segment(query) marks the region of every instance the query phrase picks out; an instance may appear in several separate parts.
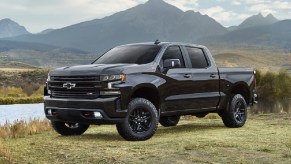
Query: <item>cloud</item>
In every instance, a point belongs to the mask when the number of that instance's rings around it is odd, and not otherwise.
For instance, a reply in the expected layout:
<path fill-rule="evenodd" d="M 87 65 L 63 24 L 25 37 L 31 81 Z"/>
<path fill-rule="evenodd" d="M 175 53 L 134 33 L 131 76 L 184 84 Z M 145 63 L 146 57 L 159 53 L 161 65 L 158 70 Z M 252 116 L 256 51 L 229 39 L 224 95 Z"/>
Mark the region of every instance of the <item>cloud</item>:
<path fill-rule="evenodd" d="M 175 6 L 176 6 L 181 9 L 185 11 L 190 10 L 196 10 L 199 5 L 198 1 L 200 0 L 165 0 L 165 2 L 166 2 Z"/>
<path fill-rule="evenodd" d="M 34 32 L 38 32 L 47 28 L 59 28 L 83 21 L 104 17 L 112 14 L 119 11 L 125 10 L 134 6 L 142 2 L 137 0 L 76 0 L 51 0 L 47 1 L 33 0 L 0 0 L 0 14 L 2 17 L 0 19 L 8 17 L 18 22 L 28 28 L 28 30 Z"/>
<path fill-rule="evenodd" d="M 214 7 L 208 8 L 204 10 L 202 10 L 203 15 L 204 14 L 208 14 L 207 15 L 213 18 L 219 22 L 225 22 L 223 23 L 231 21 L 236 15 L 237 17 L 237 14 L 231 11 L 227 11 L 223 8 L 220 6 L 216 6 Z"/>

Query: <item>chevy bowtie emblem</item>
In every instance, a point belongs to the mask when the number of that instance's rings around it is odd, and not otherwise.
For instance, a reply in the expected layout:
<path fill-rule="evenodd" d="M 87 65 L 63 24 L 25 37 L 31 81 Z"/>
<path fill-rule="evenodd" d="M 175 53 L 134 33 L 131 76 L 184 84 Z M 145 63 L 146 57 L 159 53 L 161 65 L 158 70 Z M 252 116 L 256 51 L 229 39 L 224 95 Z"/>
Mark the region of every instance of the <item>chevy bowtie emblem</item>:
<path fill-rule="evenodd" d="M 76 85 L 75 83 L 64 83 L 63 86 L 63 88 L 71 89 L 77 86 Z"/>

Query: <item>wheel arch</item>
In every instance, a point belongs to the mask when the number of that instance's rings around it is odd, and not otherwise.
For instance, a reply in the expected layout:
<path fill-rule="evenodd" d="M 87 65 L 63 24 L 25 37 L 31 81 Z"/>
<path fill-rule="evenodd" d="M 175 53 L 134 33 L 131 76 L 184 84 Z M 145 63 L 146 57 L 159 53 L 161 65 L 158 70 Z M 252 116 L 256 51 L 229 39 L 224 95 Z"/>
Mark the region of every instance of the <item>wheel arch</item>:
<path fill-rule="evenodd" d="M 250 93 L 249 87 L 247 83 L 243 82 L 237 82 L 239 83 L 235 83 L 232 87 L 228 96 L 230 97 L 232 95 L 237 94 L 241 94 L 244 98 L 247 104 L 249 104 L 251 102 L 250 99 L 251 98 Z"/>
<path fill-rule="evenodd" d="M 158 90 L 155 85 L 151 84 L 141 84 L 143 85 L 139 85 L 134 88 L 132 94 L 131 93 L 131 98 L 144 98 L 150 101 L 154 104 L 157 109 L 157 111 L 160 107 L 160 95 Z"/>

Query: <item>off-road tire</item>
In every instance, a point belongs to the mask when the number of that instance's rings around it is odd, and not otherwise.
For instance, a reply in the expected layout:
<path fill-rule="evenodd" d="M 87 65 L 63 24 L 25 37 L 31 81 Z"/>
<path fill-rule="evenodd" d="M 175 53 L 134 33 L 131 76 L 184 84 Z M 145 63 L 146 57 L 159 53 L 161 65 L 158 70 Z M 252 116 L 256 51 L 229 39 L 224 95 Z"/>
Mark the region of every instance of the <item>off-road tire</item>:
<path fill-rule="evenodd" d="M 142 98 L 135 98 L 130 101 L 130 102 L 128 106 L 128 110 L 127 115 L 124 121 L 123 122 L 116 125 L 118 133 L 125 139 L 129 141 L 142 141 L 146 140 L 150 138 L 155 134 L 158 124 L 159 116 L 158 117 L 158 112 L 155 106 L 149 100 Z"/>
<path fill-rule="evenodd" d="M 161 125 L 165 127 L 176 126 L 178 123 L 180 119 L 180 116 L 173 116 L 171 117 L 161 117 L 159 121 Z"/>
<path fill-rule="evenodd" d="M 77 135 L 81 135 L 88 129 L 90 125 L 86 124 L 74 123 L 68 123 L 57 121 L 51 121 L 52 126 L 56 132 L 64 136 Z"/>
<path fill-rule="evenodd" d="M 226 127 L 235 128 L 243 127 L 247 119 L 247 104 L 243 96 L 239 94 L 235 94 L 237 95 L 231 95 L 230 99 L 229 100 L 227 110 L 222 113 L 220 113 L 221 119 L 222 117 L 223 122 Z"/>

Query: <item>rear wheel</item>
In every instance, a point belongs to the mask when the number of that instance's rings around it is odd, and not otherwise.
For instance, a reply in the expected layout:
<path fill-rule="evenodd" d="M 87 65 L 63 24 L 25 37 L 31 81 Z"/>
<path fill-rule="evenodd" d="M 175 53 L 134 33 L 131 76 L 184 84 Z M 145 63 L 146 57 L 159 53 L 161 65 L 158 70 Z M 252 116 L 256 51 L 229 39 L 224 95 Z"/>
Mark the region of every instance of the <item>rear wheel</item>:
<path fill-rule="evenodd" d="M 74 123 L 68 123 L 57 121 L 51 121 L 52 126 L 56 132 L 57 132 L 62 135 L 66 136 L 73 135 L 80 135 L 84 133 L 89 127 L 91 125 L 86 124 Z"/>
<path fill-rule="evenodd" d="M 226 126 L 232 128 L 238 128 L 244 126 L 245 123 L 247 119 L 247 104 L 243 96 L 239 94 L 235 94 L 237 95 L 232 95 L 230 99 L 228 108 L 225 112 L 220 114 L 225 125 Z"/>
<path fill-rule="evenodd" d="M 128 106 L 128 113 L 124 121 L 123 122 L 116 125 L 118 133 L 125 139 L 131 141 L 143 141 L 148 139 L 152 137 L 154 134 L 157 128 L 158 122 L 158 113 L 155 106 L 148 100 L 143 98 L 136 98 L 132 100 L 131 100 Z"/>
<path fill-rule="evenodd" d="M 180 119 L 180 116 L 173 116 L 171 117 L 161 117 L 159 121 L 161 125 L 165 127 L 176 126 L 178 123 Z"/>

